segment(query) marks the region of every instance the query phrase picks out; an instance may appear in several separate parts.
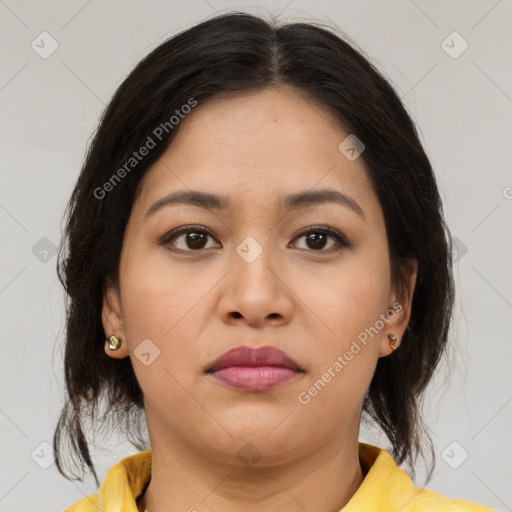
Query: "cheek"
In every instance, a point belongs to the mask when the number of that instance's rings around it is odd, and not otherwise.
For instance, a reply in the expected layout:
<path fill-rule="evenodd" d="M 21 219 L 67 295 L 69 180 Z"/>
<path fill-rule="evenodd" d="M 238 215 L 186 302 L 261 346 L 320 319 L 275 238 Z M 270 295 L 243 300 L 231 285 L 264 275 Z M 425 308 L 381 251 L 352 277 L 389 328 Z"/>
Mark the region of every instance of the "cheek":
<path fill-rule="evenodd" d="M 134 342 L 141 337 L 160 340 L 166 332 L 172 328 L 179 314 L 184 302 L 184 297 L 177 291 L 181 288 L 167 278 L 163 278 L 154 266 L 138 269 L 134 267 L 123 275 L 122 301 L 123 309 L 123 320 L 127 337 Z"/>
<path fill-rule="evenodd" d="M 323 269 L 319 268 L 312 272 L 305 273 L 307 277 L 297 281 L 294 291 L 317 317 L 321 321 L 317 323 L 321 331 L 316 332 L 316 337 L 326 337 L 334 343 L 327 344 L 337 351 L 341 349 L 361 332 L 374 325 L 381 315 L 392 305 L 388 303 L 390 288 L 390 275 L 387 258 L 374 258 L 371 253 L 367 255 L 354 253 L 341 260 L 339 264 Z"/>
<path fill-rule="evenodd" d="M 129 256 L 122 259 L 120 268 L 121 280 L 121 296 L 123 323 L 124 329 L 132 352 L 143 339 L 151 339 L 161 350 L 164 346 L 164 340 L 172 336 L 180 327 L 179 320 L 185 316 L 187 311 L 190 307 L 190 288 L 185 285 L 183 275 L 176 272 L 169 272 L 169 267 L 163 264 L 163 259 L 158 250 L 156 255 L 134 250 L 129 252 Z"/>
<path fill-rule="evenodd" d="M 136 259 L 132 258 L 129 265 L 124 268 L 122 287 L 122 303 L 123 325 L 136 377 L 144 393 L 146 403 L 154 410 L 188 406 L 190 399 L 178 383 L 190 380 L 189 368 L 196 368 L 200 353 L 195 347 L 195 341 L 199 338 L 194 329 L 200 329 L 199 322 L 191 321 L 194 317 L 194 306 L 204 294 L 199 287 L 187 285 L 185 275 L 175 272 L 169 274 L 168 269 L 154 261 L 149 264 L 137 264 Z M 150 353 L 144 362 L 143 353 Z"/>
<path fill-rule="evenodd" d="M 173 265 L 169 256 L 164 249 L 132 251 L 121 265 L 121 284 L 123 325 L 130 349 L 131 354 L 143 340 L 150 339 L 161 351 L 158 365 L 173 371 L 191 368 L 200 360 L 202 334 L 206 327 L 206 322 L 213 316 L 212 305 L 208 295 L 223 274 L 220 270 L 193 262 Z"/>
<path fill-rule="evenodd" d="M 310 361 L 310 374 L 301 389 L 303 400 L 298 400 L 312 416 L 323 414 L 329 409 L 335 425 L 349 420 L 349 416 L 358 410 L 370 383 L 378 360 L 379 341 L 382 335 L 381 315 L 392 305 L 388 303 L 390 288 L 390 274 L 388 260 L 376 244 L 375 250 L 355 252 L 343 259 L 329 273 L 328 279 L 318 272 L 303 282 L 297 294 L 308 299 L 303 300 L 321 321 L 314 323 L 320 327 L 316 333 L 310 332 L 311 341 L 317 349 Z M 312 293 L 316 282 L 318 292 Z"/>

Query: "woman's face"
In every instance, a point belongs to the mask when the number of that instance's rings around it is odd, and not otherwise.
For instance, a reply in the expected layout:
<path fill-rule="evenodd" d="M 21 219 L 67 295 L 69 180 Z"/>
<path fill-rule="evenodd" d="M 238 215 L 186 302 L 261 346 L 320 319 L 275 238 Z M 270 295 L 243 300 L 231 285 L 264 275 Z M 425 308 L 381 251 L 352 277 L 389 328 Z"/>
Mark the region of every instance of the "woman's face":
<path fill-rule="evenodd" d="M 130 357 L 144 395 L 146 414 L 153 447 L 158 443 L 186 445 L 215 460 L 244 464 L 243 453 L 262 456 L 259 465 L 284 463 L 344 439 L 357 439 L 362 403 L 379 358 L 391 354 L 387 334 L 394 333 L 400 340 L 408 322 L 412 294 L 398 296 L 392 285 L 385 224 L 380 204 L 367 176 L 363 160 L 348 148 L 347 134 L 326 109 L 290 89 L 281 88 L 199 104 L 181 122 L 178 135 L 158 162 L 146 173 L 127 226 L 121 255 L 119 289 L 111 285 L 104 296 L 103 321 L 106 334 L 118 334 L 123 342 L 119 351 L 107 352 L 110 357 Z M 232 368 L 216 374 L 206 372 L 218 357 L 238 346 L 253 347 L 272 346 L 288 354 L 302 370 Z M 173 202 L 164 200 L 174 194 L 194 191 L 219 197 L 215 201 Z M 417 268 L 413 260 L 405 269 L 412 291 Z M 171 232 L 192 225 L 186 232 L 172 236 Z M 298 200 L 286 203 L 289 196 Z"/>

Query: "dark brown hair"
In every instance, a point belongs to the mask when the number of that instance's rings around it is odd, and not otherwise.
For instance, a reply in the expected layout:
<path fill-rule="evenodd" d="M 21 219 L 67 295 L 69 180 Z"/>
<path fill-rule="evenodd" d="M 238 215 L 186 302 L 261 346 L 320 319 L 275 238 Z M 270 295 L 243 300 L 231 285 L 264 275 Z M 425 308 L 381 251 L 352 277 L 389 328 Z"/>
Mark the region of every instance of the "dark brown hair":
<path fill-rule="evenodd" d="M 139 450 L 147 448 L 142 395 L 129 358 L 113 359 L 104 354 L 105 333 L 101 322 L 102 292 L 107 279 L 116 282 L 124 233 L 139 184 L 148 168 L 155 163 L 172 141 L 181 124 L 170 127 L 169 118 L 192 98 L 199 104 L 223 95 L 253 92 L 273 86 L 288 85 L 329 109 L 348 133 L 354 134 L 366 145 L 362 157 L 383 210 L 388 239 L 392 278 L 397 286 L 404 286 L 400 265 L 403 258 L 415 257 L 419 266 L 410 321 L 399 348 L 391 357 L 380 358 L 363 404 L 363 411 L 380 426 L 392 444 L 392 454 L 398 463 L 411 462 L 423 451 L 425 430 L 419 408 L 419 401 L 446 347 L 454 297 L 451 256 L 451 238 L 443 218 L 442 205 L 432 167 L 424 151 L 412 121 L 392 87 L 363 54 L 329 28 L 310 23 L 276 24 L 248 14 L 236 12 L 211 18 L 165 41 L 138 63 L 116 91 L 101 118 L 67 208 L 67 222 L 59 251 L 58 274 L 67 294 L 66 315 L 65 372 L 66 400 L 54 434 L 57 469 L 68 479 L 63 465 L 66 445 L 77 468 L 90 470 L 99 485 L 88 447 L 85 426 L 113 425 Z M 158 126 L 167 123 L 156 146 L 117 182 L 109 181 Z M 98 193 L 108 181 L 108 194 Z"/>

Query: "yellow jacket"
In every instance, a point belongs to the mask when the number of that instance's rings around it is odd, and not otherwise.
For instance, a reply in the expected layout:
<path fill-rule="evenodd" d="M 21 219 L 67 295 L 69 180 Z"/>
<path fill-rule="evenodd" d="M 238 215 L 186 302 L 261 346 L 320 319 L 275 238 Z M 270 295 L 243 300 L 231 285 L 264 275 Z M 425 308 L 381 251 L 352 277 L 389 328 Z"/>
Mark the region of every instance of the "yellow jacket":
<path fill-rule="evenodd" d="M 396 465 L 392 457 L 385 450 L 359 441 L 359 457 L 367 472 L 361 485 L 341 512 L 493 512 L 497 512 L 493 509 L 466 501 L 448 498 L 431 490 L 415 487 L 407 473 Z M 111 468 L 107 473 L 105 479 L 98 489 L 98 493 L 84 498 L 65 510 L 64 512 L 131 512 L 137 512 L 136 499 L 143 490 L 151 475 L 151 449 L 125 458 Z"/>

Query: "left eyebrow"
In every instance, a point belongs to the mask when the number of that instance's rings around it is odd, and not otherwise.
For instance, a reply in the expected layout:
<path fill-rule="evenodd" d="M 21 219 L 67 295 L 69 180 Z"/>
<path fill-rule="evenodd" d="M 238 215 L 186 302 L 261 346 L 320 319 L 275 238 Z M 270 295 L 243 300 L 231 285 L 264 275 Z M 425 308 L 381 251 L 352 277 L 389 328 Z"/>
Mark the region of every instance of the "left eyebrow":
<path fill-rule="evenodd" d="M 309 190 L 285 196 L 278 204 L 282 210 L 293 210 L 323 203 L 332 203 L 341 205 L 350 208 L 361 217 L 365 217 L 363 210 L 357 202 L 351 197 L 335 189 L 322 189 L 313 191 Z M 145 219 L 164 207 L 180 204 L 196 206 L 208 210 L 227 210 L 232 204 L 230 199 L 226 196 L 222 196 L 200 191 L 190 190 L 184 191 L 176 191 L 169 194 L 160 199 L 151 206 L 145 214 Z"/>
<path fill-rule="evenodd" d="M 334 189 L 321 189 L 313 191 L 309 190 L 289 195 L 285 197 L 282 204 L 282 209 L 289 210 L 325 203 L 332 203 L 341 205 L 350 208 L 361 217 L 365 217 L 364 212 L 358 203 L 350 196 Z"/>

